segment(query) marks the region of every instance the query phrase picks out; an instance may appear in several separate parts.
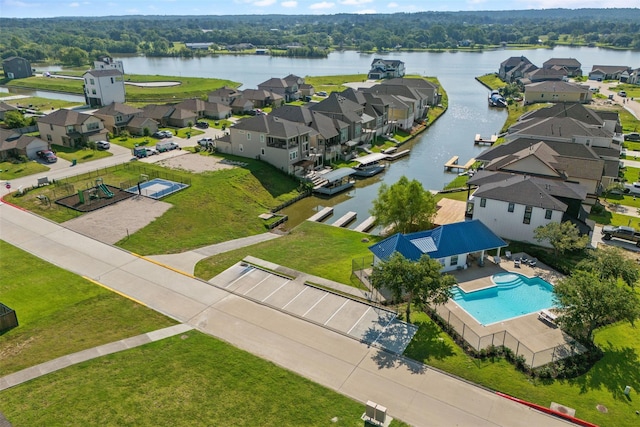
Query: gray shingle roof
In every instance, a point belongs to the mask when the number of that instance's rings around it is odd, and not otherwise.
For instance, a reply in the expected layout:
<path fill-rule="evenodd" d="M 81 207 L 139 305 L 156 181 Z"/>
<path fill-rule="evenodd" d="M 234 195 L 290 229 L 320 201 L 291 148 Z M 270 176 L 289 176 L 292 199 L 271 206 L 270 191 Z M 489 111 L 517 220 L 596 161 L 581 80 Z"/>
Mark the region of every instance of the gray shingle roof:
<path fill-rule="evenodd" d="M 110 104 L 99 109 L 95 111 L 95 114 L 99 114 L 113 116 L 117 114 L 124 114 L 128 115 L 135 114 L 143 112 L 144 110 L 121 103 L 114 102 Z"/>
<path fill-rule="evenodd" d="M 65 126 L 76 125 L 84 123 L 88 118 L 92 117 L 91 115 L 82 113 L 78 113 L 77 111 L 64 109 L 60 109 L 42 117 L 38 118 L 37 122 L 41 123 L 50 124 L 58 126 Z"/>
<path fill-rule="evenodd" d="M 85 75 L 87 74 L 91 75 L 95 77 L 103 77 L 118 76 L 122 76 L 123 74 L 122 72 L 116 69 L 111 69 L 99 70 L 93 69 L 86 72 L 85 71 Z"/>
<path fill-rule="evenodd" d="M 270 115 L 261 115 L 240 120 L 234 127 L 235 129 L 262 133 L 275 137 L 288 139 L 297 136 L 310 133 L 314 130 L 303 124 L 289 121 Z"/>

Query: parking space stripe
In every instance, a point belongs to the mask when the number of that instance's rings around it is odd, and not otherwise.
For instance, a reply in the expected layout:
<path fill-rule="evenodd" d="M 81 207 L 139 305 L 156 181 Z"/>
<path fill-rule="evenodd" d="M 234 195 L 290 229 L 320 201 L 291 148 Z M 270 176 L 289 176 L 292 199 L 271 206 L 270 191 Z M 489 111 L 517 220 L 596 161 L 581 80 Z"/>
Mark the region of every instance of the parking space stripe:
<path fill-rule="evenodd" d="M 354 324 L 349 330 L 349 331 L 346 333 L 350 335 L 352 330 L 355 328 L 368 312 L 371 308 L 372 307 L 368 307 L 367 309 L 362 315 Z"/>
<path fill-rule="evenodd" d="M 344 303 L 336 310 L 335 311 L 324 324 L 325 325 L 327 325 L 338 312 L 349 302 L 349 299 L 345 299 Z"/>
<path fill-rule="evenodd" d="M 306 317 L 307 314 L 323 300 L 328 294 L 329 293 L 325 293 L 322 297 L 307 310 L 303 315 L 303 317 Z"/>
<path fill-rule="evenodd" d="M 383 333 L 385 333 L 390 324 L 395 320 L 397 316 L 395 315 L 393 315 L 390 320 L 387 324 L 388 325 L 384 326 L 379 334 L 373 342 L 371 342 L 371 345 L 375 345 L 375 344 Z"/>
<path fill-rule="evenodd" d="M 309 288 L 305 286 L 303 290 L 301 291 L 286 304 L 282 307 L 283 310 L 297 298 Z"/>
<path fill-rule="evenodd" d="M 262 302 L 266 301 L 268 299 L 277 292 L 283 287 L 292 281 L 290 280 L 286 280 L 284 283 L 272 292 L 266 297 L 262 300 Z"/>
<path fill-rule="evenodd" d="M 244 293 L 242 294 L 245 295 L 246 295 L 258 286 L 263 282 L 270 278 L 270 276 L 266 276 L 266 277 L 257 283 L 252 287 Z"/>
<path fill-rule="evenodd" d="M 229 287 L 239 280 L 243 278 L 246 275 L 251 273 L 255 268 L 250 266 L 237 278 L 231 282 L 226 286 L 225 285 L 225 289 Z"/>

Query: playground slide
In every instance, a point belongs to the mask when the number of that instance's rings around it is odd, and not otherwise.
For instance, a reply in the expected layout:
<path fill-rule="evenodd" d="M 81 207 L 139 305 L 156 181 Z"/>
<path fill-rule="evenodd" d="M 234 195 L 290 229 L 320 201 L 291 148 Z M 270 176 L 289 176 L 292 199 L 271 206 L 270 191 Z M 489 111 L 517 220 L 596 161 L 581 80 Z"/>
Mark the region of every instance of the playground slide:
<path fill-rule="evenodd" d="M 103 184 L 99 184 L 98 187 L 104 194 L 106 198 L 112 198 L 114 195 L 115 194 L 111 192 L 106 185 L 102 183 Z"/>

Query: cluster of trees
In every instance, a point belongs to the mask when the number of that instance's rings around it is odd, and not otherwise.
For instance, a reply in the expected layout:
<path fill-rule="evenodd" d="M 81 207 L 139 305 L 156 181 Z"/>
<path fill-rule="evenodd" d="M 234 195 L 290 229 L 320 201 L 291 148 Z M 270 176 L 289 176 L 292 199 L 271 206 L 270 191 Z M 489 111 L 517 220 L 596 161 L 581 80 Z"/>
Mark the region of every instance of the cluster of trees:
<path fill-rule="evenodd" d="M 362 15 L 354 14 L 318 15 L 167 16 L 91 17 L 27 19 L 0 18 L 0 50 L 2 57 L 21 56 L 34 62 L 50 60 L 76 65 L 82 58 L 78 50 L 92 58 L 102 54 L 144 54 L 152 56 L 186 56 L 203 55 L 207 52 L 193 51 L 183 46 L 176 48 L 175 43 L 210 42 L 220 46 L 247 43 L 264 48 L 281 47 L 297 43 L 308 49 L 348 48 L 364 51 L 396 49 L 400 46 L 407 49 L 445 49 L 460 46 L 476 46 L 497 45 L 501 43 L 539 44 L 541 40 L 550 45 L 560 42 L 580 44 L 595 43 L 623 48 L 640 48 L 640 9 L 550 9 L 521 11 L 435 12 Z M 300 52 L 310 56 L 317 55 L 318 50 Z"/>

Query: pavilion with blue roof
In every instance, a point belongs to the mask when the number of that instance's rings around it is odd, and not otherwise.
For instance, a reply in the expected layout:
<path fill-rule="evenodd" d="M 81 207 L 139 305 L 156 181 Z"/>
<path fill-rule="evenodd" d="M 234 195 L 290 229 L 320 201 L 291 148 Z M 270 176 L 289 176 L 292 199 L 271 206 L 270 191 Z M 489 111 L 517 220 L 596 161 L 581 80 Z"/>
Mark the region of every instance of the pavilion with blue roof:
<path fill-rule="evenodd" d="M 494 233 L 478 219 L 475 220 L 446 224 L 430 230 L 406 234 L 398 233 L 368 248 L 374 255 L 374 265 L 381 260 L 386 260 L 396 251 L 409 260 L 416 261 L 424 254 L 440 262 L 443 266 L 443 271 L 448 271 L 465 268 L 470 254 L 474 254 L 480 260 L 484 260 L 486 251 L 497 249 L 497 256 L 500 257 L 500 249 L 508 244 Z"/>

